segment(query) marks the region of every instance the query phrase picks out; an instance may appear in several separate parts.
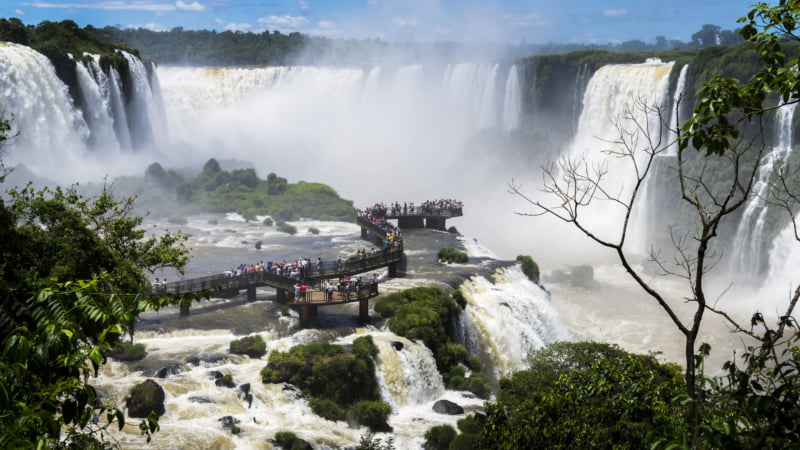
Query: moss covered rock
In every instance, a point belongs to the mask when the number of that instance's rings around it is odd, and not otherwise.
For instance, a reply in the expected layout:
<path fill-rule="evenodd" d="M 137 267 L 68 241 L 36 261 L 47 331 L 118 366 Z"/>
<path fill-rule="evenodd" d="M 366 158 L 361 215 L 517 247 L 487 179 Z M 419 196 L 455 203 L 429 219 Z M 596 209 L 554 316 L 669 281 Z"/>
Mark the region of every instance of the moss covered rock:
<path fill-rule="evenodd" d="M 266 344 L 262 337 L 256 334 L 241 339 L 235 340 L 230 343 L 229 350 L 231 354 L 247 355 L 253 358 L 259 358 L 266 354 Z"/>
<path fill-rule="evenodd" d="M 126 400 L 126 405 L 129 417 L 143 418 L 147 418 L 151 412 L 156 413 L 159 417 L 165 413 L 165 404 L 164 406 L 165 394 L 163 388 L 153 380 L 148 379 L 132 388 L 129 395 Z"/>

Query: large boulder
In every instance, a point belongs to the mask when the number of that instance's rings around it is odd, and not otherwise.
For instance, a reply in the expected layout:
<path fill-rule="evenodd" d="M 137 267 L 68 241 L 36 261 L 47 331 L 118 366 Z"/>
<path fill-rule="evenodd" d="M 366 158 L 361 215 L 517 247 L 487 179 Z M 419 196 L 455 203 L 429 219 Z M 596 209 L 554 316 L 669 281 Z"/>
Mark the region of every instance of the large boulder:
<path fill-rule="evenodd" d="M 132 388 L 129 395 L 126 400 L 126 406 L 128 410 L 128 416 L 138 418 L 147 418 L 151 412 L 155 412 L 159 417 L 165 413 L 165 404 L 164 406 L 165 394 L 163 388 L 153 380 L 149 379 L 142 383 L 138 384 Z"/>
<path fill-rule="evenodd" d="M 453 402 L 446 400 L 440 400 L 435 402 L 433 406 L 433 410 L 438 413 L 443 414 L 451 415 L 455 415 L 464 413 L 464 409 L 459 405 Z"/>

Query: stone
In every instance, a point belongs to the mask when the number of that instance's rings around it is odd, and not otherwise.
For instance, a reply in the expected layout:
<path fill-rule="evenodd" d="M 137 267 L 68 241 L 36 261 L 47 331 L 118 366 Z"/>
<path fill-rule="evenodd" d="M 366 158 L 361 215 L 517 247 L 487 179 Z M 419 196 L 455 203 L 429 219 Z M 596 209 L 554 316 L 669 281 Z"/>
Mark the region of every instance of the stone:
<path fill-rule="evenodd" d="M 446 400 L 438 400 L 433 406 L 433 410 L 438 413 L 443 414 L 452 415 L 463 414 L 465 410 L 461 406 L 453 402 Z"/>
<path fill-rule="evenodd" d="M 189 401 L 194 403 L 205 404 L 211 404 L 215 403 L 213 400 L 208 397 L 204 396 L 191 396 L 193 397 L 189 397 Z"/>
<path fill-rule="evenodd" d="M 222 428 L 226 430 L 230 430 L 232 426 L 241 422 L 237 419 L 231 416 L 224 416 L 217 420 L 221 423 Z"/>
<path fill-rule="evenodd" d="M 404 345 L 402 342 L 398 341 L 392 341 L 391 344 L 394 349 L 398 351 L 403 350 L 404 346 Z"/>
<path fill-rule="evenodd" d="M 149 379 L 132 387 L 129 395 L 126 399 L 126 406 L 128 410 L 128 416 L 138 418 L 147 418 L 151 412 L 155 412 L 159 417 L 165 413 L 165 404 L 164 406 L 165 394 L 163 388 L 153 380 Z"/>
<path fill-rule="evenodd" d="M 176 375 L 181 373 L 181 367 L 179 363 L 171 363 L 159 369 L 155 374 L 155 378 L 166 378 L 170 376 Z"/>

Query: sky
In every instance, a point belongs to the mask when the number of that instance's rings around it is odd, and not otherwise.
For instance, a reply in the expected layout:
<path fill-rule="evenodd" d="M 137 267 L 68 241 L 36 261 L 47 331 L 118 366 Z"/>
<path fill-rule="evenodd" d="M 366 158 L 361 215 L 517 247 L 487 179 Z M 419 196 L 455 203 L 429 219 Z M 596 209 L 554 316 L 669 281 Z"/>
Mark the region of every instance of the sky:
<path fill-rule="evenodd" d="M 657 36 L 689 42 L 692 35 L 708 23 L 730 30 L 738 27 L 737 18 L 746 14 L 754 0 L 416 0 L 1 0 L 0 17 L 17 17 L 27 24 L 71 19 L 81 26 L 91 25 L 100 28 L 108 25 L 167 31 L 173 28 L 261 32 L 278 30 L 285 34 L 296 31 L 313 36 L 350 39 L 378 39 L 395 42 L 437 42 L 566 43 L 602 44 L 638 40 L 653 44 Z"/>

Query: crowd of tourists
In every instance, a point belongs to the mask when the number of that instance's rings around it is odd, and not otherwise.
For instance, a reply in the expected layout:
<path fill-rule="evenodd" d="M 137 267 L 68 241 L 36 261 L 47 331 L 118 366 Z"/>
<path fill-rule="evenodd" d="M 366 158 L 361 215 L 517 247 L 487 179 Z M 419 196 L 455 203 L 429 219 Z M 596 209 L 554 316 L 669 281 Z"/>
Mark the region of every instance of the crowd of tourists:
<path fill-rule="evenodd" d="M 359 217 L 365 219 L 383 230 L 386 234 L 383 251 L 389 251 L 401 249 L 403 245 L 401 228 L 395 226 L 386 220 L 387 206 L 382 203 L 377 203 L 372 206 L 365 208 L 364 211 L 359 211 Z"/>
<path fill-rule="evenodd" d="M 395 216 L 400 215 L 440 214 L 444 211 L 461 213 L 463 205 L 461 201 L 450 199 L 439 199 L 424 201 L 418 206 L 413 202 L 405 202 L 401 205 L 398 201 L 387 205 L 383 203 L 377 203 L 373 206 L 364 210 L 379 218 L 383 218 L 387 215 Z"/>

